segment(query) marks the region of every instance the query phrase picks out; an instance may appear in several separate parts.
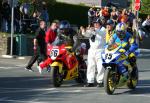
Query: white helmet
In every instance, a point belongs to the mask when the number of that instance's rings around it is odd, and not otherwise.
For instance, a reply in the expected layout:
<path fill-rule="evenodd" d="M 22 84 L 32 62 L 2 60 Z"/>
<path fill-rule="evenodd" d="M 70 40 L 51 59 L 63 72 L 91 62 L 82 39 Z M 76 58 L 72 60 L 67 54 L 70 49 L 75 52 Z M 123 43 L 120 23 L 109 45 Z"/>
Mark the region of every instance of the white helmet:
<path fill-rule="evenodd" d="M 119 23 L 116 27 L 116 33 L 119 38 L 122 39 L 125 37 L 126 31 L 127 28 L 125 23 Z"/>
<path fill-rule="evenodd" d="M 118 23 L 116 27 L 116 31 L 126 31 L 127 27 L 125 23 Z"/>

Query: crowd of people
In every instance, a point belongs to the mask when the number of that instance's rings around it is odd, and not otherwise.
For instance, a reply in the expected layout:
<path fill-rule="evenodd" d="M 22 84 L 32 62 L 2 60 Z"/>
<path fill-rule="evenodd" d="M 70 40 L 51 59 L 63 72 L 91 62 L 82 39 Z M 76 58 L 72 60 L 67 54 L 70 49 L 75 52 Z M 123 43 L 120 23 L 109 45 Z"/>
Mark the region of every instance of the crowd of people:
<path fill-rule="evenodd" d="M 132 30 L 133 20 L 136 19 L 135 14 L 131 11 L 133 10 L 128 9 L 130 10 L 125 9 L 121 10 L 120 8 L 120 10 L 115 8 L 115 7 L 112 8 L 106 7 L 97 8 L 93 7 L 89 9 L 88 14 L 88 18 L 89 22 L 88 23 L 90 27 L 92 23 L 92 21 L 96 18 L 100 18 L 102 22 L 102 24 L 105 28 L 106 26 L 107 20 L 112 20 L 114 23 L 114 27 L 117 23 L 122 22 L 123 22 L 127 24 L 128 26 L 127 25 L 128 29 L 128 33 L 129 32 L 133 34 L 131 28 Z"/>
<path fill-rule="evenodd" d="M 149 36 L 150 20 L 150 16 L 148 15 L 146 19 L 143 23 L 140 24 L 138 19 L 136 16 L 136 14 L 129 9 L 129 10 L 124 9 L 120 10 L 113 7 L 114 8 L 105 7 L 97 8 L 93 7 L 89 9 L 88 14 L 88 27 L 84 28 L 82 25 L 80 28 L 80 34 L 85 37 L 89 37 L 90 47 L 88 51 L 87 78 L 87 87 L 93 87 L 94 85 L 94 77 L 96 76 L 96 78 L 98 86 L 103 86 L 103 82 L 104 72 L 102 65 L 101 54 L 104 47 L 106 45 L 112 44 L 114 42 L 118 45 L 120 45 L 124 47 L 124 48 L 128 48 L 125 53 L 129 60 L 130 65 L 131 65 L 133 70 L 137 68 L 136 61 L 136 56 L 129 58 L 131 53 L 133 53 L 138 49 L 139 45 L 139 41 L 143 41 L 144 37 Z M 127 74 L 127 70 L 121 65 L 119 65 L 119 68 L 121 68 L 121 73 L 125 78 L 126 79 L 128 78 Z M 131 72 L 134 72 L 131 74 L 135 75 L 134 71 Z M 95 73 L 95 71 L 97 71 L 97 76 Z"/>
<path fill-rule="evenodd" d="M 107 28 L 107 22 L 113 21 L 111 23 L 111 28 L 114 29 L 116 25 L 117 24 L 121 22 L 124 23 L 126 23 L 127 27 L 127 31 L 133 35 L 137 34 L 135 32 L 135 31 L 140 30 L 141 30 L 146 33 L 144 34 L 139 34 L 139 36 L 144 35 L 148 36 L 150 31 L 149 29 L 150 25 L 150 18 L 149 20 L 150 16 L 148 15 L 146 19 L 147 20 L 142 20 L 141 18 L 137 18 L 136 16 L 136 12 L 131 10 L 132 9 L 118 9 L 115 7 L 110 8 L 106 6 L 106 7 L 97 8 L 95 7 L 91 7 L 88 12 L 88 27 L 85 29 L 87 29 L 92 26 L 92 23 L 95 18 L 99 18 L 102 22 L 102 25 Z M 84 28 L 82 27 L 79 29 L 81 30 Z M 139 31 L 140 33 L 142 32 L 140 31 Z"/>
<path fill-rule="evenodd" d="M 42 2 L 41 7 L 36 7 L 37 4 L 36 4 L 35 0 L 31 0 L 33 1 L 29 3 L 28 2 L 22 3 L 22 4 L 18 2 L 15 6 L 14 9 L 14 32 L 17 33 L 21 33 L 25 34 L 30 33 L 35 33 L 36 30 L 39 26 L 39 21 L 42 20 L 46 21 L 47 24 L 49 21 L 49 15 L 47 10 L 46 3 L 44 2 Z M 6 32 L 10 33 L 11 29 L 11 6 L 13 5 L 10 5 L 11 3 L 7 1 L 9 0 L 4 0 L 2 1 L 1 14 L 1 28 L 0 28 L 2 32 Z"/>

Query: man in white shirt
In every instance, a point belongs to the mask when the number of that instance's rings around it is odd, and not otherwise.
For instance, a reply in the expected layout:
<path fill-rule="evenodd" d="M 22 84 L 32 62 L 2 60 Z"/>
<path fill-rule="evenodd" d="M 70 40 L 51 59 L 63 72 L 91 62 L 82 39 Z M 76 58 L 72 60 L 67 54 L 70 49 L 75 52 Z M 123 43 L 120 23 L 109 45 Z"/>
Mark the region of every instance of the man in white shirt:
<path fill-rule="evenodd" d="M 150 15 L 148 15 L 148 16 L 144 22 L 143 21 L 142 26 L 147 34 L 148 33 L 150 32 Z"/>
<path fill-rule="evenodd" d="M 95 21 L 94 19 L 93 25 L 94 23 L 94 27 L 92 31 L 91 29 L 90 32 L 88 30 L 88 33 L 92 34 L 91 35 L 89 40 L 90 44 L 90 47 L 88 51 L 88 55 L 87 62 L 88 60 L 87 75 L 87 82 L 86 87 L 92 87 L 94 86 L 95 72 L 97 71 L 96 79 L 97 81 L 97 86 L 102 87 L 103 85 L 104 70 L 103 70 L 101 57 L 101 53 L 104 47 L 105 43 L 105 38 L 104 40 L 106 32 L 106 31 L 104 27 L 103 28 L 102 23 L 100 19 L 96 19 Z"/>

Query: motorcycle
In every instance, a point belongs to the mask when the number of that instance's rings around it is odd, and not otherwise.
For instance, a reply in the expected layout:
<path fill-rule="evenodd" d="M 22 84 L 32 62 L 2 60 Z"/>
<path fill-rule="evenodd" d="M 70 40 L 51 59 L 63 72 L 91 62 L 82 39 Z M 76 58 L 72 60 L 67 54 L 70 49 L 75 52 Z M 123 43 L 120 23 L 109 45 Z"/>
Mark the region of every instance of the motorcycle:
<path fill-rule="evenodd" d="M 51 69 L 52 83 L 54 87 L 60 87 L 63 81 L 71 80 L 75 79 L 76 81 L 76 82 L 80 83 L 84 83 L 86 79 L 86 65 L 87 64 L 79 63 L 75 54 L 72 50 L 72 46 L 67 46 L 67 45 L 66 41 L 62 40 L 59 38 L 57 38 L 48 49 L 49 53 L 49 56 L 52 61 L 52 63 L 50 65 Z M 82 61 L 82 62 L 86 63 L 83 61 Z M 84 65 L 85 65 L 85 66 L 81 66 Z"/>
<path fill-rule="evenodd" d="M 126 50 L 121 47 L 123 46 L 118 46 L 118 45 L 114 43 L 115 44 L 107 45 L 102 53 L 102 55 L 103 67 L 105 68 L 104 77 L 104 84 L 105 92 L 110 95 L 114 93 L 115 89 L 118 87 L 124 86 L 126 84 L 129 89 L 135 89 L 138 82 L 138 70 L 137 65 L 135 69 L 132 68 L 128 60 L 128 56 L 125 55 Z M 120 69 L 118 65 L 121 63 L 122 63 L 125 68 L 126 68 L 128 73 L 128 77 L 127 80 L 124 80 L 124 77 L 121 72 L 120 74 L 121 67 Z M 137 50 L 136 52 L 131 54 L 130 56 L 138 55 L 138 54 Z M 134 72 L 135 74 L 132 73 Z"/>

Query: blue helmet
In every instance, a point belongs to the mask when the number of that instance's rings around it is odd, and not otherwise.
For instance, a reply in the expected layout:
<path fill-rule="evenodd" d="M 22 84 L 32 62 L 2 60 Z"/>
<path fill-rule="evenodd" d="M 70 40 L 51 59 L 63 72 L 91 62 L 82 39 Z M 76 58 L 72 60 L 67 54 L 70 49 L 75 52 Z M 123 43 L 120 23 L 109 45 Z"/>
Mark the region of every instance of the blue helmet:
<path fill-rule="evenodd" d="M 66 29 L 70 28 L 70 23 L 66 20 L 64 20 L 60 22 L 59 29 Z"/>

